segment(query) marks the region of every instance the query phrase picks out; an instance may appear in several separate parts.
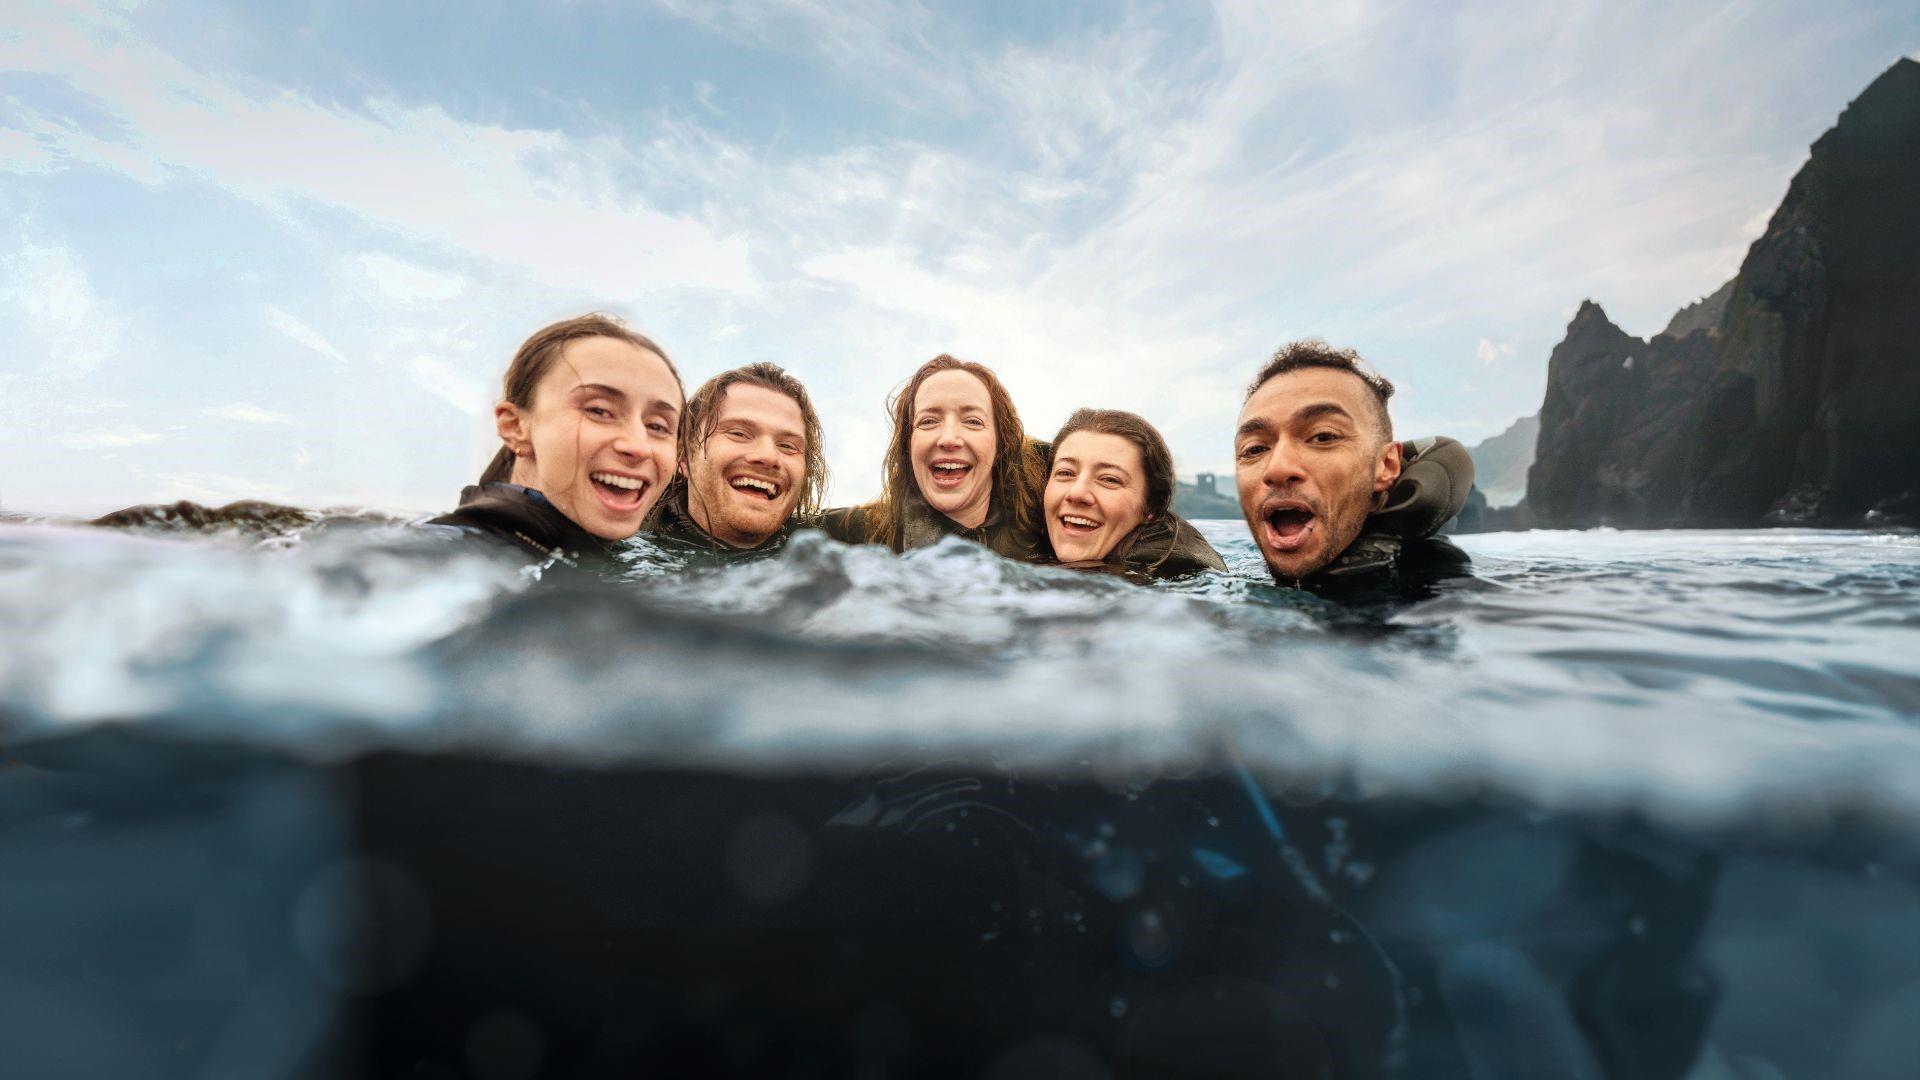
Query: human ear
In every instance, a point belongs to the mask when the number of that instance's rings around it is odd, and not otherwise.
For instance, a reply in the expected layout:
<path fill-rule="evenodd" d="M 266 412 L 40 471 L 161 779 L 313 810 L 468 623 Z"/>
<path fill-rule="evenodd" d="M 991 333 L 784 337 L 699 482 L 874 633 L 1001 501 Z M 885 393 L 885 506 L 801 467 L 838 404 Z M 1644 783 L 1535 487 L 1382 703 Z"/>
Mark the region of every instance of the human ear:
<path fill-rule="evenodd" d="M 527 458 L 532 456 L 531 438 L 523 409 L 509 402 L 501 401 L 494 406 L 497 433 L 503 444 L 517 457 Z"/>
<path fill-rule="evenodd" d="M 1380 458 L 1377 463 L 1375 477 L 1372 489 L 1375 494 L 1380 494 L 1389 490 L 1398 479 L 1403 468 L 1402 445 L 1398 440 L 1388 439 L 1382 449 Z"/>

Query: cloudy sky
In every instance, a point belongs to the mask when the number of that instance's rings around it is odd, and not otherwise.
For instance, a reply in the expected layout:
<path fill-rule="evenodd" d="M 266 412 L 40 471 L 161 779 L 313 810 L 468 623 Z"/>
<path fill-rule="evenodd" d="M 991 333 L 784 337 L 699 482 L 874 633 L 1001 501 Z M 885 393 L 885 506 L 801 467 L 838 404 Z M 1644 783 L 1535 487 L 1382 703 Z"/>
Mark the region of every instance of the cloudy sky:
<path fill-rule="evenodd" d="M 1395 409 L 1401 431 L 1481 439 L 1539 406 L 1548 352 L 1584 296 L 1642 336 L 1732 275 L 1815 138 L 1875 75 L 1920 47 L 1920 5 L 1886 3 L 1220 4 L 925 4 L 879 0 L 555 0 L 549 3 L 28 3 L 0 12 L 0 507 L 83 514 L 149 500 L 260 498 L 426 511 L 448 507 L 490 454 L 488 408 L 515 345 L 547 321 L 594 309 L 617 312 L 663 343 L 691 382 L 748 360 L 784 363 L 813 388 L 826 424 L 837 502 L 874 494 L 888 390 L 925 358 L 944 350 L 994 366 L 1038 435 L 1079 404 L 1136 409 L 1168 433 L 1183 473 L 1225 468 L 1240 385 L 1278 343 L 1310 334 L 1357 347 L 1403 387 Z"/>

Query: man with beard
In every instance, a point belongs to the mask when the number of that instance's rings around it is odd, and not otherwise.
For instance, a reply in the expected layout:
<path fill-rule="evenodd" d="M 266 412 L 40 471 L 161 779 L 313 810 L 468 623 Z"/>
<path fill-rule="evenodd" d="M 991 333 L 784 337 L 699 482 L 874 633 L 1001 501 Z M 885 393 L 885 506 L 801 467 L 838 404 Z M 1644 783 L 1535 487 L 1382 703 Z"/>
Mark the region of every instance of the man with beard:
<path fill-rule="evenodd" d="M 818 510 L 827 475 L 818 416 L 802 384 L 778 365 L 761 362 L 730 370 L 707 381 L 687 400 L 681 433 L 677 472 L 644 532 L 661 547 L 729 560 L 742 555 L 770 553 L 785 544 L 796 518 L 808 521 Z"/>
<path fill-rule="evenodd" d="M 1275 582 L 1322 592 L 1393 589 L 1417 594 L 1436 578 L 1461 573 L 1469 560 L 1461 550 L 1434 535 L 1462 506 L 1473 475 L 1471 459 L 1452 439 L 1395 442 L 1387 407 L 1393 384 L 1367 368 L 1352 349 L 1335 349 L 1314 339 L 1283 346 L 1251 383 L 1239 420 L 1234 449 L 1238 492 L 1243 514 Z"/>

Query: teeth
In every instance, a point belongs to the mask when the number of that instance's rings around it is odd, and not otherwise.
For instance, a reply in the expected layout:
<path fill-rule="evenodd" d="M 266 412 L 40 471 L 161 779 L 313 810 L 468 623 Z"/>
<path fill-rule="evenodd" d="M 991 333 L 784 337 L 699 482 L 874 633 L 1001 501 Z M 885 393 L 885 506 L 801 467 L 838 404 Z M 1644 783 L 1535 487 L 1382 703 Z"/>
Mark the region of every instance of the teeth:
<path fill-rule="evenodd" d="M 1088 527 L 1097 527 L 1098 523 L 1083 517 L 1068 515 L 1064 515 L 1060 518 L 1064 523 L 1072 525 Z"/>
<path fill-rule="evenodd" d="M 626 477 L 615 474 L 602 472 L 589 475 L 592 480 L 610 486 L 627 490 L 643 490 L 646 486 L 646 482 L 641 480 Z"/>
<path fill-rule="evenodd" d="M 776 486 L 767 481 L 748 477 L 741 477 L 731 482 L 731 486 L 737 489 L 742 488 L 753 488 L 763 491 L 770 496 L 775 496 L 777 492 Z"/>
<path fill-rule="evenodd" d="M 932 466 L 933 470 L 942 471 L 957 471 L 969 468 L 969 466 L 959 463 L 937 463 Z"/>

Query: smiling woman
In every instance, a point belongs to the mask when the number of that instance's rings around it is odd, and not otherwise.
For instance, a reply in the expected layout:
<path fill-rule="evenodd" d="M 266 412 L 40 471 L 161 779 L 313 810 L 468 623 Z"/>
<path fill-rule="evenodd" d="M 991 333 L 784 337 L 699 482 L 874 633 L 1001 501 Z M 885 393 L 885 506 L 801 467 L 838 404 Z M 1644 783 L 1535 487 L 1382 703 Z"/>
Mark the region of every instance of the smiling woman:
<path fill-rule="evenodd" d="M 1140 416 L 1122 411 L 1082 409 L 1070 417 L 1052 442 L 1052 460 L 1042 498 L 1046 532 L 1055 559 L 1068 568 L 1110 571 L 1136 577 L 1168 578 L 1206 570 L 1225 571 L 1225 564 L 1215 549 L 1194 528 L 1169 509 L 1175 482 L 1172 455 L 1157 430 Z"/>
<path fill-rule="evenodd" d="M 549 557 L 604 556 L 609 542 L 625 540 L 637 532 L 673 472 L 684 392 L 677 372 L 658 345 L 610 317 L 592 314 L 544 327 L 523 343 L 507 369 L 494 419 L 503 445 L 477 485 L 464 490 L 459 509 L 433 522 L 483 532 Z"/>
<path fill-rule="evenodd" d="M 846 542 L 883 544 L 898 552 L 930 545 L 951 534 L 975 541 L 1009 559 L 1040 562 L 1042 541 L 1035 517 L 1043 459 L 1042 451 L 1027 438 L 1010 396 L 990 368 L 943 354 L 923 364 L 889 402 L 893 431 L 883 469 L 883 492 L 878 499 L 864 506 L 826 511 L 820 524 L 832 537 Z"/>

